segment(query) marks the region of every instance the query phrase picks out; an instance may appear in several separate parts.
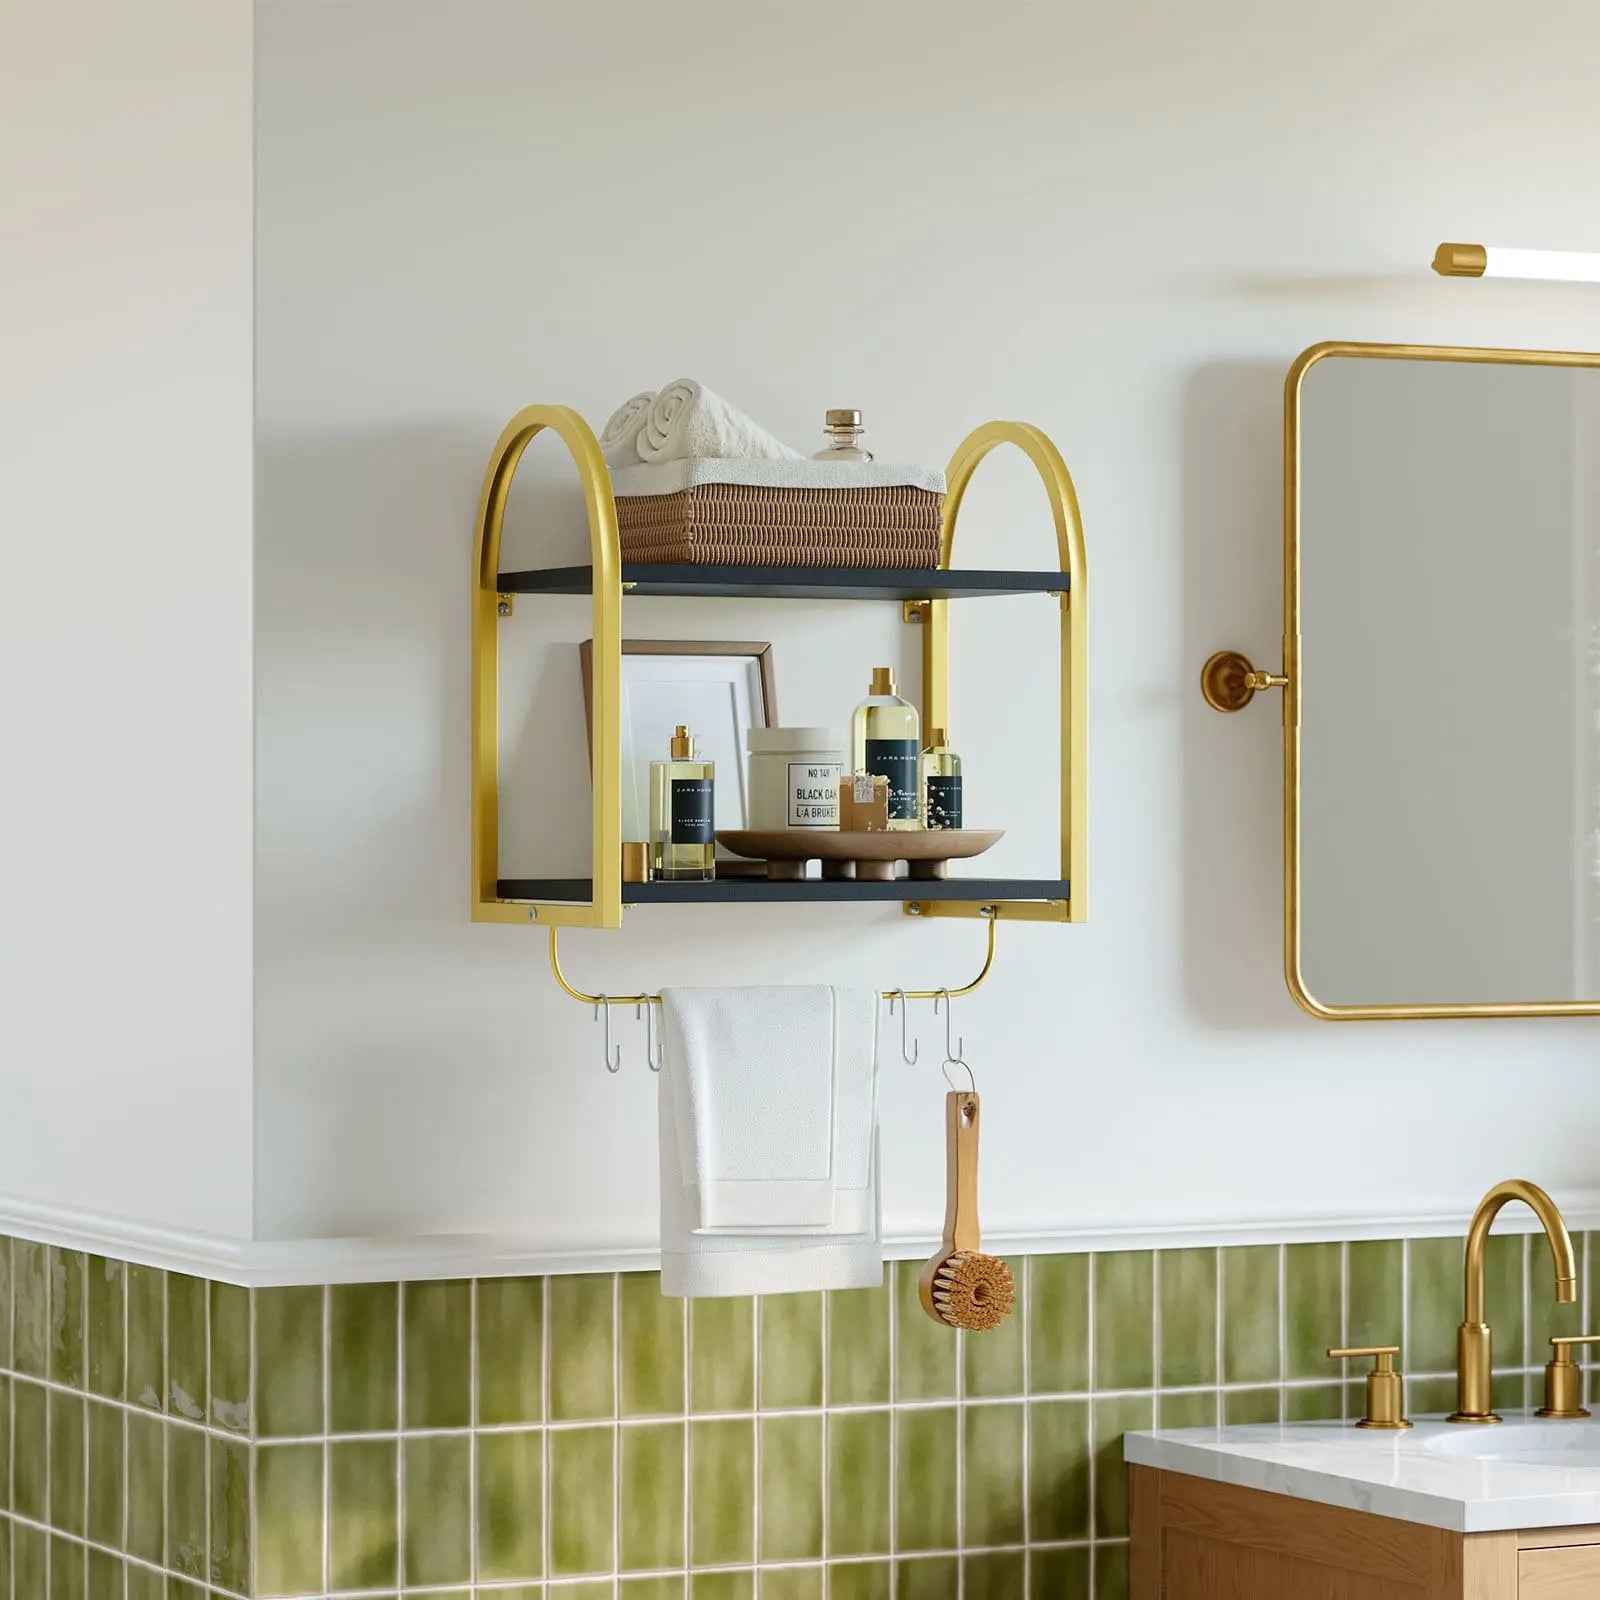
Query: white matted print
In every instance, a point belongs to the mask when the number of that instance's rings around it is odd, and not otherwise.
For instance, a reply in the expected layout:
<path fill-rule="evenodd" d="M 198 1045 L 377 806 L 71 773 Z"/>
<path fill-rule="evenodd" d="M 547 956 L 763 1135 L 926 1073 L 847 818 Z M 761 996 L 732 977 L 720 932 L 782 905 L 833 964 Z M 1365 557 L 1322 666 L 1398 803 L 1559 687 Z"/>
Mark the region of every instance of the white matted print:
<path fill-rule="evenodd" d="M 770 643 L 726 641 L 624 640 L 620 704 L 622 839 L 649 840 L 649 771 L 652 761 L 668 759 L 675 727 L 686 725 L 694 735 L 697 758 L 715 762 L 715 825 L 718 830 L 745 828 L 748 810 L 745 734 L 748 728 L 773 726 L 776 720 L 775 685 Z M 592 641 L 584 641 L 581 650 L 587 724 L 592 728 Z"/>

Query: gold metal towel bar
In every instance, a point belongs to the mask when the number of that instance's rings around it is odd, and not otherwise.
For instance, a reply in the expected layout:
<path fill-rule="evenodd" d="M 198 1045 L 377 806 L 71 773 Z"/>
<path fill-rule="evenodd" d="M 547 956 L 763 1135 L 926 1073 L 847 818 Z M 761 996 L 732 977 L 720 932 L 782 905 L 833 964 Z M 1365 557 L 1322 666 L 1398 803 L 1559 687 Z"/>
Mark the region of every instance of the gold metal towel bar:
<path fill-rule="evenodd" d="M 996 932 L 1000 914 L 999 907 L 985 905 L 979 910 L 987 926 L 987 946 L 982 968 L 970 982 L 962 986 L 922 990 L 894 990 L 881 992 L 884 999 L 935 1000 L 942 996 L 952 998 L 970 994 L 986 980 L 993 966 L 996 950 Z M 566 977 L 561 966 L 558 943 L 559 928 L 552 924 L 549 929 L 549 955 L 552 972 L 561 989 L 574 999 L 591 1006 L 660 1004 L 660 995 L 648 993 L 621 995 L 588 993 L 574 986 Z"/>

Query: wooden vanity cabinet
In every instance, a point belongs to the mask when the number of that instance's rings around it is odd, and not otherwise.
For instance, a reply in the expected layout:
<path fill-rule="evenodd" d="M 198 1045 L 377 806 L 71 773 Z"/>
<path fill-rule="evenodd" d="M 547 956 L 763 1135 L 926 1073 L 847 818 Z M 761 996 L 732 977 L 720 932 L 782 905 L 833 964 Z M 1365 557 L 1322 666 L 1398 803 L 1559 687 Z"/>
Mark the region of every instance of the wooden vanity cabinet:
<path fill-rule="evenodd" d="M 1600 1600 L 1600 1525 L 1464 1534 L 1134 1465 L 1130 1469 L 1132 1529 L 1132 1600 Z"/>

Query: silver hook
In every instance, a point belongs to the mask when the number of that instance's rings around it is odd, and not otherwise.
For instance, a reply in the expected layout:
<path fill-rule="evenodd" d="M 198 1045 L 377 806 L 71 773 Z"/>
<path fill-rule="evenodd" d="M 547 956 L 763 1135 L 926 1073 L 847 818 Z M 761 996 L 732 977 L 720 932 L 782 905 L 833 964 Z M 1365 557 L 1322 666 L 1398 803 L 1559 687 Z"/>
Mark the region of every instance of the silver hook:
<path fill-rule="evenodd" d="M 939 1013 L 942 1001 L 945 1022 L 946 1044 L 945 1058 L 947 1062 L 959 1062 L 964 1065 L 962 1058 L 964 1054 L 964 1036 L 956 1040 L 953 1049 L 951 1027 L 952 1021 L 950 992 L 946 989 L 941 989 L 936 996 L 934 1002 L 935 1014 Z"/>
<path fill-rule="evenodd" d="M 643 1010 L 647 1037 L 647 1064 L 651 1072 L 660 1073 L 662 1069 L 662 1060 L 658 1052 L 655 1023 L 655 1007 L 647 1001 L 636 1005 L 636 1022 L 639 1018 L 640 1011 Z"/>
<path fill-rule="evenodd" d="M 605 995 L 601 993 L 595 1006 L 596 1020 L 603 1012 L 605 1028 L 603 1047 L 603 1057 L 607 1071 L 612 1074 L 619 1073 L 622 1062 L 622 1046 L 618 1044 L 613 1058 L 610 1034 L 610 1004 Z"/>
<path fill-rule="evenodd" d="M 951 1078 L 950 1071 L 951 1066 L 959 1066 L 966 1072 L 968 1079 L 967 1093 L 976 1094 L 975 1076 L 969 1064 L 959 1058 L 948 1058 L 941 1064 L 941 1072 L 952 1092 L 962 1092 Z"/>
<path fill-rule="evenodd" d="M 911 1040 L 911 1054 L 906 1054 L 908 1010 L 905 997 L 905 991 L 901 990 L 889 992 L 889 1007 L 891 1018 L 895 1013 L 897 999 L 900 1006 L 900 1014 L 902 1026 L 902 1059 L 908 1065 L 916 1065 L 920 1054 L 920 1042 Z"/>

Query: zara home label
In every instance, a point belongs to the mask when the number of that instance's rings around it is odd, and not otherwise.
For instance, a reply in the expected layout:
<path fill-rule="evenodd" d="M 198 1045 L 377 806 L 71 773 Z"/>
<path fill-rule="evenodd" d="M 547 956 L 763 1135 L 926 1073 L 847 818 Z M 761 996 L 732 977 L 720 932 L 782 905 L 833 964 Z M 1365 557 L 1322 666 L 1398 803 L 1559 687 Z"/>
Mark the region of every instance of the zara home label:
<path fill-rule="evenodd" d="M 713 797 L 713 782 L 708 779 L 676 779 L 671 780 L 671 814 L 670 835 L 672 843 L 708 845 L 714 841 Z"/>

